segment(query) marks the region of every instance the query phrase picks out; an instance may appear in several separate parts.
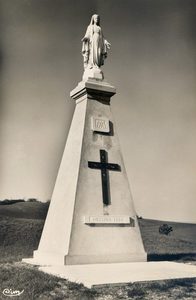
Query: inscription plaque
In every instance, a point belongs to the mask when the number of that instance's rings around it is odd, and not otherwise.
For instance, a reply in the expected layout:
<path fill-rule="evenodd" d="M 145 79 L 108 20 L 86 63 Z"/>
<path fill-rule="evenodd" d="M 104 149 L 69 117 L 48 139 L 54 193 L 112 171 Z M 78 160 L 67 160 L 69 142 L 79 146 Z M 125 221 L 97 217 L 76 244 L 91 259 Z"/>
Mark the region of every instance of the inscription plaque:
<path fill-rule="evenodd" d="M 84 223 L 87 224 L 120 224 L 132 224 L 133 222 L 133 218 L 132 220 L 129 216 L 119 215 L 105 215 L 101 216 L 85 216 L 84 219 Z"/>
<path fill-rule="evenodd" d="M 109 125 L 109 120 L 105 118 L 93 117 L 91 119 L 91 127 L 93 131 L 102 132 L 109 133 L 110 130 Z"/>

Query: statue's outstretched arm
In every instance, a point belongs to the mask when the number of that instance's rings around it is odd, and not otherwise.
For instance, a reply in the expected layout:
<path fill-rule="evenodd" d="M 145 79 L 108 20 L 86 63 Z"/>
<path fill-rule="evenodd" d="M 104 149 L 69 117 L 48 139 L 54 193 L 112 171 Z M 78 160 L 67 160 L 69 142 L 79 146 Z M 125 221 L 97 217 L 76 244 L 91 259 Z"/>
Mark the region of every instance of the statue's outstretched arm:
<path fill-rule="evenodd" d="M 111 44 L 105 39 L 104 38 L 104 42 L 108 50 L 109 49 L 111 48 Z"/>
<path fill-rule="evenodd" d="M 103 33 L 102 31 L 102 36 L 104 43 L 105 47 L 108 49 L 112 48 L 111 47 L 111 44 L 106 40 L 103 34 Z"/>

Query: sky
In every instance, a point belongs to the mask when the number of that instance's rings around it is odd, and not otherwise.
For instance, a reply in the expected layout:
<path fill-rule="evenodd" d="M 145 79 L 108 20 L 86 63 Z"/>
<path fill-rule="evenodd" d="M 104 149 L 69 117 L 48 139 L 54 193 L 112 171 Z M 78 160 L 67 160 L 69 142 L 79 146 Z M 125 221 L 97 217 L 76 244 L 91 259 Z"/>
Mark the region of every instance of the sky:
<path fill-rule="evenodd" d="M 83 68 L 81 50 L 81 39 L 84 35 L 92 14 L 97 13 L 101 15 L 101 26 L 106 38 L 112 45 L 103 69 L 106 80 L 117 88 L 117 94 L 112 98 L 111 107 L 116 123 L 124 160 L 137 213 L 145 218 L 196 223 L 196 83 L 196 35 L 195 31 L 196 15 L 196 2 L 192 0 L 93 0 L 68 0 L 0 0 L 0 199 L 35 198 L 46 202 L 51 196 L 75 106 L 74 101 L 70 99 L 69 93 L 82 79 Z"/>

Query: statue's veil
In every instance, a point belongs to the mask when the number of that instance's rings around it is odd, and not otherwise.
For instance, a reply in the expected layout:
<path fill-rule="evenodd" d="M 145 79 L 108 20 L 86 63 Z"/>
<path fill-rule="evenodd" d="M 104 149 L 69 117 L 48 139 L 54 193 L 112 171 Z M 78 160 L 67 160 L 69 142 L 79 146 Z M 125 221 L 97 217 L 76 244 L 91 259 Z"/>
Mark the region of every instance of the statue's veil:
<path fill-rule="evenodd" d="M 92 15 L 91 20 L 89 25 L 93 25 L 94 23 L 94 19 L 93 21 L 94 17 L 94 16 L 98 16 L 99 15 L 96 14 Z M 99 19 L 98 26 L 100 26 L 100 16 Z"/>

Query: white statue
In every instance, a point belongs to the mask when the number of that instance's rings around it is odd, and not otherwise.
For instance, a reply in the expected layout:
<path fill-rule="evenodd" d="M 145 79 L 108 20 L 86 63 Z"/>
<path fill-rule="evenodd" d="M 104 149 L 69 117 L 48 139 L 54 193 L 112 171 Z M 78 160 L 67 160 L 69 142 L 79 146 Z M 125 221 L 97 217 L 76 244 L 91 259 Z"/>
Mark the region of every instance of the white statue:
<path fill-rule="evenodd" d="M 85 70 L 94 69 L 99 69 L 101 74 L 102 73 L 100 69 L 99 68 L 104 64 L 104 60 L 107 56 L 107 50 L 110 49 L 110 43 L 104 38 L 101 27 L 100 26 L 100 19 L 99 15 L 95 14 L 91 17 L 91 21 L 88 27 L 85 35 L 82 40 L 82 53 L 84 60 L 84 68 Z"/>

